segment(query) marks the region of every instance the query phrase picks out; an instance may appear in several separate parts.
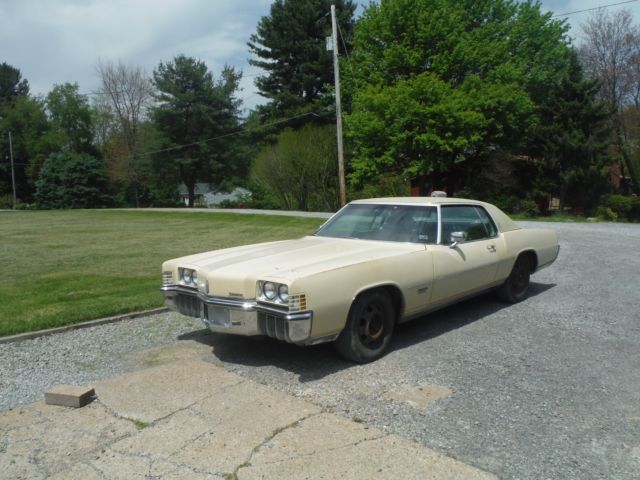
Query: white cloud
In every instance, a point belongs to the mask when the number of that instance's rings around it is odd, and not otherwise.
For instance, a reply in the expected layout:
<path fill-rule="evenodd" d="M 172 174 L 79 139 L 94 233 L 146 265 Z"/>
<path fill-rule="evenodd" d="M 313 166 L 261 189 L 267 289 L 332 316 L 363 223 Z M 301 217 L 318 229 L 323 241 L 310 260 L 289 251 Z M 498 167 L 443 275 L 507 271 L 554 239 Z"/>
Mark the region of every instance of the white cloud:
<path fill-rule="evenodd" d="M 99 82 L 95 69 L 98 59 L 119 60 L 141 66 L 150 74 L 160 61 L 170 61 L 175 55 L 184 54 L 205 61 L 216 77 L 225 64 L 232 65 L 248 73 L 254 73 L 257 69 L 248 65 L 249 53 L 246 44 L 261 16 L 268 15 L 270 0 L 223 1 L 189 0 L 118 0 L 114 1 L 100 0 L 83 1 L 77 0 L 4 0 L 0 5 L 0 59 L 20 69 L 29 82 L 33 93 L 45 94 L 56 84 L 67 82 L 79 82 L 81 92 L 88 93 L 97 90 Z M 243 79 L 241 97 L 251 96 L 246 106 L 252 107 L 261 100 L 253 85 L 254 76 Z"/>

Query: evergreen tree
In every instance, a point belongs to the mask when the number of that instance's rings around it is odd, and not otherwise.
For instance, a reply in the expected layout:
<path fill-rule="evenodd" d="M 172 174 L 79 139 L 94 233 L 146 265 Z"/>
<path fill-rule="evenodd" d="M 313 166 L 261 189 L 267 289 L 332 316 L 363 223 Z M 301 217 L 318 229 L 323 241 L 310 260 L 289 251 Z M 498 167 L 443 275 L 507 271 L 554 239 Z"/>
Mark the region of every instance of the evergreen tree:
<path fill-rule="evenodd" d="M 262 96 L 269 100 L 268 104 L 259 108 L 262 120 L 289 117 L 317 110 L 320 106 L 329 104 L 328 98 L 323 104 L 322 99 L 332 92 L 333 80 L 332 53 L 326 51 L 325 37 L 331 35 L 331 18 L 329 13 L 331 4 L 336 4 L 336 14 L 342 40 L 349 44 L 353 32 L 354 24 L 353 15 L 357 4 L 349 0 L 277 0 L 271 5 L 270 14 L 259 21 L 256 32 L 250 38 L 248 45 L 255 59 L 250 60 L 250 64 L 259 67 L 267 72 L 265 76 L 258 77 L 255 83 Z M 341 51 L 344 45 L 339 41 Z"/>
<path fill-rule="evenodd" d="M 572 51 L 568 70 L 566 75 L 558 85 L 551 85 L 547 101 L 539 107 L 540 121 L 532 136 L 531 152 L 544 159 L 544 179 L 553 193 L 558 195 L 560 200 L 560 210 L 563 211 L 567 198 L 571 199 L 572 206 L 588 209 L 594 207 L 601 194 L 606 192 L 607 184 L 603 168 L 609 159 L 607 152 L 611 132 L 610 119 L 612 111 L 606 104 L 598 99 L 600 87 L 599 81 L 586 79 L 576 52 Z"/>
<path fill-rule="evenodd" d="M 185 184 L 189 193 L 189 206 L 193 206 L 195 185 L 197 181 L 210 183 L 224 187 L 245 173 L 247 166 L 245 158 L 240 149 L 236 136 L 230 134 L 239 130 L 239 111 L 240 101 L 235 97 L 242 74 L 229 67 L 224 68 L 219 79 L 215 80 L 202 61 L 181 55 L 170 62 L 160 64 L 153 74 L 153 82 L 158 92 L 158 104 L 153 113 L 155 126 L 164 138 L 166 151 L 156 158 L 156 162 L 168 176 L 174 176 Z"/>
<path fill-rule="evenodd" d="M 95 208 L 104 206 L 108 203 L 107 190 L 107 179 L 103 162 L 89 155 L 67 152 L 53 154 L 48 157 L 43 165 L 36 183 L 36 198 L 39 208 Z"/>
<path fill-rule="evenodd" d="M 2 110 L 8 106 L 16 97 L 28 95 L 29 91 L 28 81 L 22 78 L 20 70 L 4 62 L 0 64 L 0 115 L 2 114 Z"/>

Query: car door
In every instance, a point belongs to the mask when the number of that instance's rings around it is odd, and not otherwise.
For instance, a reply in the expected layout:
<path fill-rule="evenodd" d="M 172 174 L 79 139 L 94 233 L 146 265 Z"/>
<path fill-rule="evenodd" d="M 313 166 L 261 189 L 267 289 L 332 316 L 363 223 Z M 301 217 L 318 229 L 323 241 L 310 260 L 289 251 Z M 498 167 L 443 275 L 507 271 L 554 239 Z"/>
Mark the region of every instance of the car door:
<path fill-rule="evenodd" d="M 495 224 L 483 207 L 475 205 L 442 205 L 440 209 L 440 243 L 432 247 L 434 270 L 434 282 L 431 300 L 432 304 L 445 303 L 492 286 L 495 282 L 502 247 Z M 452 232 L 462 232 L 466 239 L 452 248 L 449 240 Z"/>

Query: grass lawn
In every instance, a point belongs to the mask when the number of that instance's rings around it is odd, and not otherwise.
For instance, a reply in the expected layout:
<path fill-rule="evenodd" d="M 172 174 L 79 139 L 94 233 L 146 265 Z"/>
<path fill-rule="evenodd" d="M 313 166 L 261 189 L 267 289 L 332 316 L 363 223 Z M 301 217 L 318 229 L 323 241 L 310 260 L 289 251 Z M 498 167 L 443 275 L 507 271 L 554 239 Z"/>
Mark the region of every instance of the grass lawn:
<path fill-rule="evenodd" d="M 281 216 L 243 215 L 229 213 L 133 212 L 102 210 L 78 210 L 74 211 L 0 211 L 0 264 L 4 266 L 4 274 L 0 275 L 0 336 L 64 325 L 163 305 L 159 289 L 161 282 L 161 263 L 167 259 L 204 251 L 257 242 L 299 237 L 314 231 L 324 220 Z"/>

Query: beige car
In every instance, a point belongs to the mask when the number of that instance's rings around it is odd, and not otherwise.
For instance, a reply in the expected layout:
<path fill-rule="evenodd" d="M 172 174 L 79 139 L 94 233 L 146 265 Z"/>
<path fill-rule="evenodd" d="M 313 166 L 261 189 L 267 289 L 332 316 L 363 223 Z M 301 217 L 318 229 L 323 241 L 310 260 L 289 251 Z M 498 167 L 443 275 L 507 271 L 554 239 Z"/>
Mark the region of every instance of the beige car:
<path fill-rule="evenodd" d="M 303 346 L 333 341 L 342 356 L 357 362 L 368 362 L 381 356 L 389 344 L 395 325 L 494 288 L 506 302 L 517 302 L 526 297 L 530 274 L 554 262 L 559 251 L 556 231 L 544 229 L 523 229 L 495 206 L 477 201 L 449 198 L 412 197 L 359 200 L 346 205 L 313 234 L 299 239 L 256 244 L 208 252 L 170 260 L 163 264 L 163 292 L 166 306 L 183 314 L 200 318 L 213 332 L 254 336 L 262 335 Z"/>

